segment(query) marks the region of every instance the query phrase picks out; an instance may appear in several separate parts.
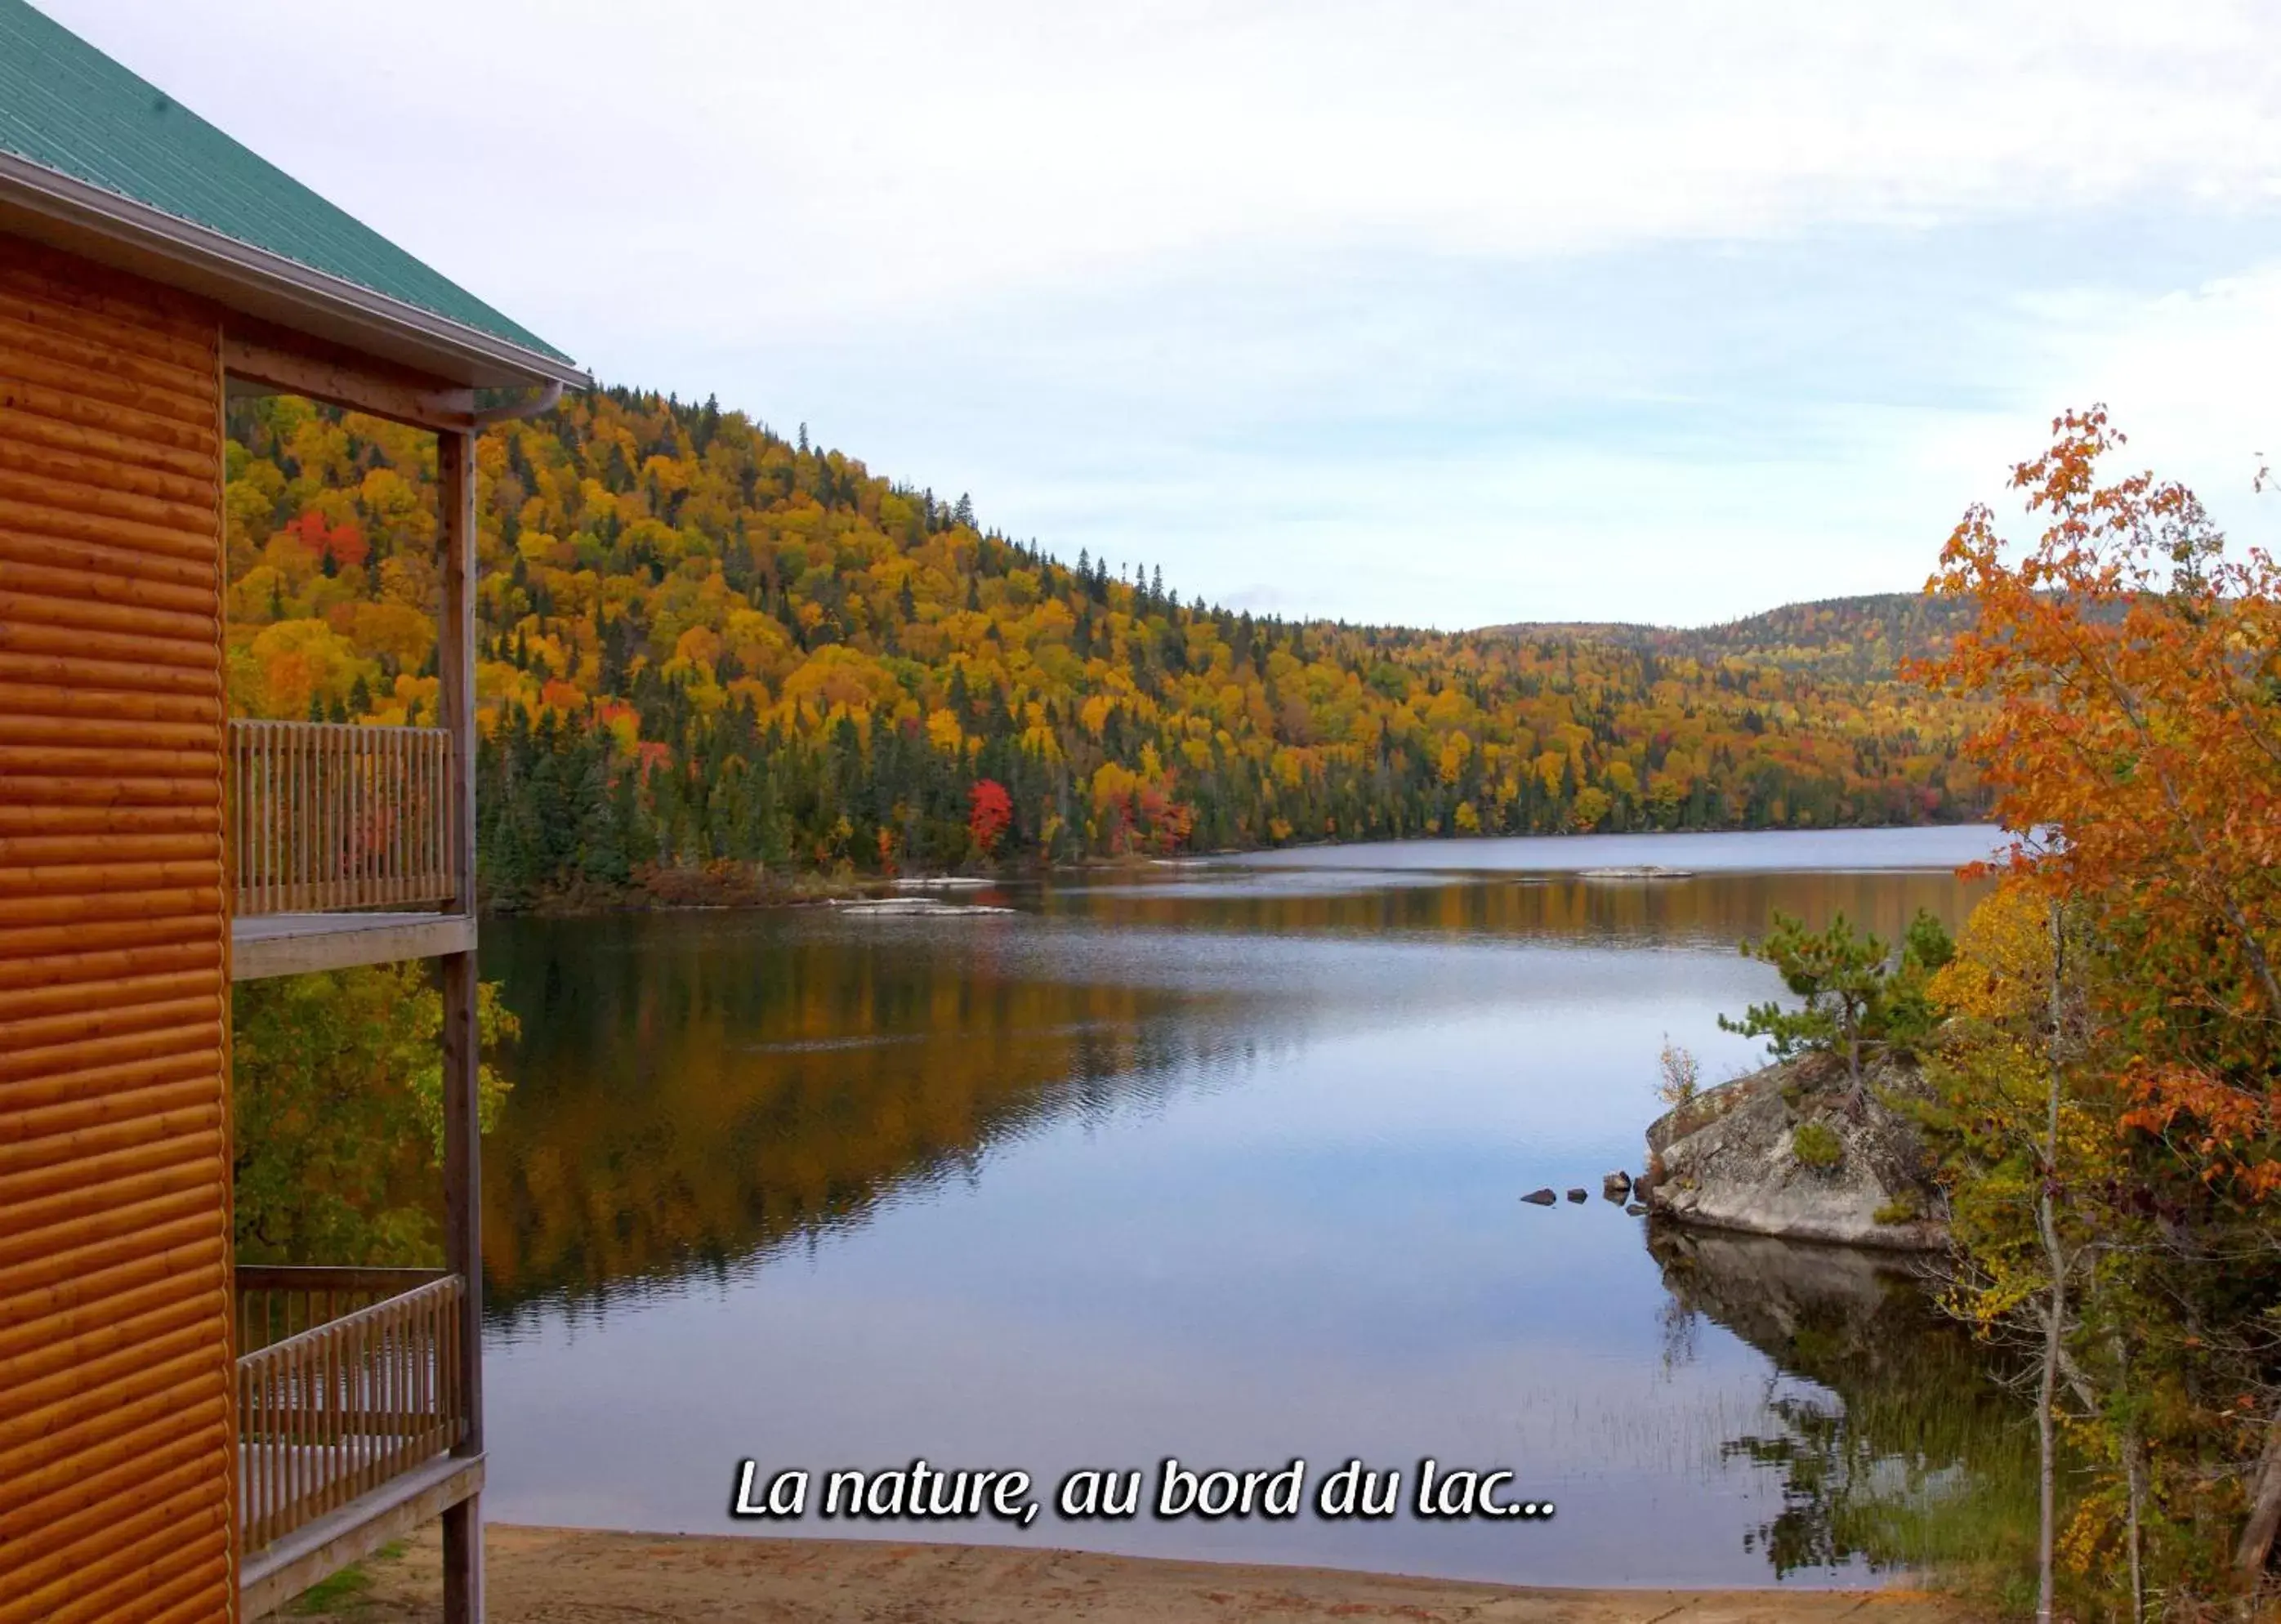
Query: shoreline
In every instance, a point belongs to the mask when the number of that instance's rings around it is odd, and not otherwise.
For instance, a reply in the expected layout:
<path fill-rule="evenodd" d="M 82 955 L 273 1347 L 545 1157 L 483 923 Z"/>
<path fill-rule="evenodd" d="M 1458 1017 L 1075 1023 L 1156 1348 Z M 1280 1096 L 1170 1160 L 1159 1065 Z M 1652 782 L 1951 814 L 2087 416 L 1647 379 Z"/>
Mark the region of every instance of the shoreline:
<path fill-rule="evenodd" d="M 1330 851 L 1383 845 L 1450 845 L 1511 839 L 1574 840 L 1721 834 L 1814 834 L 1976 826 L 1972 821 L 1836 825 L 1830 829 L 1632 830 L 1612 834 L 1564 831 L 1520 837 L 1475 835 L 1406 836 L 1378 840 L 1317 839 L 1168 856 L 1138 853 L 1054 862 L 1022 862 L 991 874 L 840 874 L 809 869 L 777 874 L 752 864 L 715 864 L 708 868 L 658 870 L 649 883 L 607 888 L 596 886 L 545 900 L 529 907 L 502 910 L 479 898 L 477 911 L 483 917 L 580 918 L 626 914 L 811 907 L 878 894 L 939 886 L 979 887 L 1057 875 L 1140 870 L 1168 864 L 1186 865 L 1290 852 Z M 1622 873 L 1559 870 L 1561 876 L 1582 880 L 1695 878 L 1692 870 Z M 1655 870 L 1650 865 L 1623 865 L 1633 870 Z"/>
<path fill-rule="evenodd" d="M 1089 1624 L 1181 1624 L 1253 1620 L 1398 1620 L 1424 1624 L 1829 1624 L 1858 1616 L 1860 1624 L 1966 1624 L 1975 1616 L 1955 1597 L 1900 1586 L 1844 1589 L 1581 1588 L 1525 1587 L 1324 1568 L 1110 1555 L 1061 1549 L 853 1539 L 638 1534 L 491 1523 L 485 1540 L 489 1616 L 497 1624 L 568 1624 L 618 1617 L 692 1624 L 762 1619 L 829 1624 L 924 1619 L 930 1624 L 1040 1624 L 1051 1619 Z M 431 1523 L 395 1555 L 371 1559 L 361 1570 L 365 1581 L 313 1612 L 282 1614 L 354 1624 L 428 1624 L 441 1619 L 441 1539 Z"/>

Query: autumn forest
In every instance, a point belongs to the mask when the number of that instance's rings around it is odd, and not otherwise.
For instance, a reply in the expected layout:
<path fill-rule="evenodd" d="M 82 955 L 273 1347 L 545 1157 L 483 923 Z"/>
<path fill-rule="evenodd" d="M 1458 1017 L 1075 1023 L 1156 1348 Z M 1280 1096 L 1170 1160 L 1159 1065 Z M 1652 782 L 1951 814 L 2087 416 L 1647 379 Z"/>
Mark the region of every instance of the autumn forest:
<path fill-rule="evenodd" d="M 1796 605 L 1708 630 L 1523 623 L 1453 633 L 1264 617 L 1196 601 L 1135 561 L 1063 558 L 980 525 L 966 496 L 947 502 L 715 406 L 612 390 L 488 433 L 479 445 L 478 846 L 485 901 L 507 910 L 756 899 L 825 881 L 1346 839 L 1565 831 L 1834 827 L 1987 818 L 2022 835 L 1954 942 L 1912 964 L 1929 1095 L 1916 1110 L 1951 1230 L 1942 1304 L 1983 1338 L 2022 1349 L 2037 1380 L 2033 1596 L 2039 1616 L 2152 1618 L 2157 1604 L 2255 1593 L 2281 1535 L 2281 1388 L 2274 1357 L 2277 1017 L 2276 563 L 2254 547 L 2238 557 L 2184 487 L 2101 471 L 2123 443 L 2099 410 L 2068 414 L 2011 485 L 2050 526 L 2023 551 L 1974 507 L 1939 553 L 1932 592 Z M 274 396 L 234 407 L 228 470 L 232 702 L 246 715 L 402 724 L 437 717 L 434 441 L 387 423 Z M 439 1016 L 413 971 L 239 988 L 235 1062 L 244 1141 L 236 1219 L 248 1256 L 421 1256 L 428 1215 L 395 1201 L 430 1148 L 436 1071 L 413 1067 Z M 884 1105 L 879 1119 L 919 1164 L 1023 1106 L 1005 1080 L 1087 1066 L 994 1049 L 947 1116 Z M 613 1210 L 673 1209 L 651 1241 L 628 1219 L 592 1250 L 642 1261 L 732 1228 L 743 1187 L 713 1176 Z M 646 1126 L 644 1143 L 739 1144 L 689 1083 L 749 1098 L 710 1058 L 644 1092 L 643 1104 L 701 1127 Z M 771 1235 L 840 1211 L 870 1175 L 833 1148 L 801 1160 Z M 1887 944 L 1852 939 L 1842 912 L 1820 940 L 1864 974 L 1883 975 Z M 555 1158 L 510 1200 L 576 1218 Z M 545 1283 L 576 1249 L 530 1243 L 500 1278 Z M 493 989 L 479 1009 L 486 1050 L 512 1044 L 518 1023 Z M 325 1079 L 358 1079 L 369 1122 L 311 1101 Z M 1050 1004 L 1023 1030 L 1092 1032 L 1093 1015 Z M 1804 1014 L 1764 1005 L 1740 1031 L 1806 1030 Z M 731 983 L 707 1006 L 724 1011 L 784 991 Z M 850 1010 L 842 965 L 807 977 Z M 749 1024 L 793 1031 L 800 1017 L 780 1001 Z M 484 1110 L 496 1112 L 506 1084 L 485 1070 Z"/>
<path fill-rule="evenodd" d="M 719 407 L 613 389 L 485 434 L 479 452 L 480 857 L 488 901 L 501 908 L 622 902 L 814 871 L 850 876 L 1349 839 L 1468 834 L 1881 824 L 1976 816 L 1986 806 L 1959 747 L 1971 720 L 1962 704 L 1904 683 L 1898 662 L 1944 646 L 1957 610 L 1911 594 L 1797 607 L 1703 632 L 1533 623 L 1455 634 L 1254 616 L 1190 599 L 1137 562 L 1056 555 L 981 525 L 970 501 L 898 485 L 852 459 Z M 435 457 L 432 436 L 284 396 L 233 406 L 228 472 L 232 701 L 244 715 L 403 723 L 435 718 Z"/>

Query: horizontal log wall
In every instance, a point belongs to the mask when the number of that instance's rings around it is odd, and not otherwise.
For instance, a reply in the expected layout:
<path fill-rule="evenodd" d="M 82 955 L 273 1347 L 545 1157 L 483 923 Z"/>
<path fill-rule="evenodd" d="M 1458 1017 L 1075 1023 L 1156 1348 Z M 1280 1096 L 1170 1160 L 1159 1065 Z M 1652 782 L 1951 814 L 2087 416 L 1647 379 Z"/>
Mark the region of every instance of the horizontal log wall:
<path fill-rule="evenodd" d="M 227 1090 L 219 320 L 189 301 L 0 235 L 0 1623 L 234 1615 L 234 1439 Z"/>

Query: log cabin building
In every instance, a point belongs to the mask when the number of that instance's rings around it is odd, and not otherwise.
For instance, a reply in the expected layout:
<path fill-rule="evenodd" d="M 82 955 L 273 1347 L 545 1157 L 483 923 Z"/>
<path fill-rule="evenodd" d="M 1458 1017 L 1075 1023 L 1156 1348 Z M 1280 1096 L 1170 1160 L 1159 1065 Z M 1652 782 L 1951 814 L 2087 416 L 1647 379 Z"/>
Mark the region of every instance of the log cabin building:
<path fill-rule="evenodd" d="M 0 0 L 0 1624 L 251 1619 L 422 1521 L 444 1520 L 446 1617 L 481 1617 L 481 1404 L 473 787 L 476 436 L 486 421 L 530 412 L 592 381 L 563 356 L 24 4 Z M 432 430 L 441 490 L 437 726 L 394 728 L 233 720 L 225 694 L 224 402 L 238 392 L 288 391 Z M 405 959 L 433 959 L 445 999 L 445 1269 L 237 1268 L 233 1258 L 228 998 L 232 980 Z"/>

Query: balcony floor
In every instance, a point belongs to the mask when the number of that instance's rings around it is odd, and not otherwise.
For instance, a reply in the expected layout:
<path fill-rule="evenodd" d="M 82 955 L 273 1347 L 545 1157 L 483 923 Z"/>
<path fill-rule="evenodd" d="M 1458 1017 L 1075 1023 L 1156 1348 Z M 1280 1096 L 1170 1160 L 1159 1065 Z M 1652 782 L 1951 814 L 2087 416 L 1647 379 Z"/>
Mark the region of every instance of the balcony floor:
<path fill-rule="evenodd" d="M 448 1508 L 480 1493 L 486 1472 L 483 1456 L 437 1455 L 262 1549 L 244 1555 L 239 1575 L 241 1617 L 261 1618 L 314 1584 L 412 1533 Z"/>
<path fill-rule="evenodd" d="M 476 939 L 476 923 L 472 916 L 427 912 L 361 912 L 276 914 L 232 919 L 232 978 L 241 980 L 474 951 Z"/>

